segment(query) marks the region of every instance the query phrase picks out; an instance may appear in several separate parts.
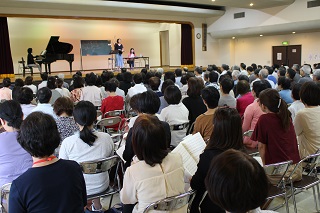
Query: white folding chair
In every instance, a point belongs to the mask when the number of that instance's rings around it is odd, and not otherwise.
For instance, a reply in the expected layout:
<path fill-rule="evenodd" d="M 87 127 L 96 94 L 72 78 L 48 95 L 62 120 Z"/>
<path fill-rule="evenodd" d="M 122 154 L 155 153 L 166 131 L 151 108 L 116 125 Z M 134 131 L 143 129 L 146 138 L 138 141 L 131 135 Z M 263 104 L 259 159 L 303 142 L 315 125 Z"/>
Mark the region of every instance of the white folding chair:
<path fill-rule="evenodd" d="M 11 185 L 11 183 L 8 183 L 1 186 L 0 191 L 0 213 L 8 213 L 9 207 L 9 196 Z"/>

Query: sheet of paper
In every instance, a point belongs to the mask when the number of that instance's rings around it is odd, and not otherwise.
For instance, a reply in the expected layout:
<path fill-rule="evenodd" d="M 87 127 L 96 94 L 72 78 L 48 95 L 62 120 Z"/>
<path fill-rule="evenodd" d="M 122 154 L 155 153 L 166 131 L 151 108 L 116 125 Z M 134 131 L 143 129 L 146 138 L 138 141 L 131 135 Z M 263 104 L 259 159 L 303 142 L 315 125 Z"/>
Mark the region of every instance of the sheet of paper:
<path fill-rule="evenodd" d="M 125 145 L 123 145 L 118 149 L 116 150 L 116 154 L 121 158 L 124 163 L 126 163 L 126 162 L 123 158 L 123 153 L 125 149 Z"/>
<path fill-rule="evenodd" d="M 202 153 L 206 146 L 206 144 L 203 139 L 200 133 L 198 132 L 190 137 L 186 137 L 180 144 L 184 145 L 184 146 L 194 159 L 197 162 L 199 162 L 199 157 Z"/>
<path fill-rule="evenodd" d="M 194 175 L 197 169 L 197 163 L 190 154 L 185 148 L 182 144 L 180 144 L 171 152 L 174 153 L 178 153 L 180 154 L 182 158 L 183 164 L 184 169 L 191 175 Z"/>

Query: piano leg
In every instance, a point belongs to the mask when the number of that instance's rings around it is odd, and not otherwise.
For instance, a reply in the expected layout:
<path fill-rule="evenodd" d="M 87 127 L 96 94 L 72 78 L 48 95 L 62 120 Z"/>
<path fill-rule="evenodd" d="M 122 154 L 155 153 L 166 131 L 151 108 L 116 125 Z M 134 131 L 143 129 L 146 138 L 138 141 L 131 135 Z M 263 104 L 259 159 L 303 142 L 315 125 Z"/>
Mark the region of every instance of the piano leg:
<path fill-rule="evenodd" d="M 70 75 L 72 72 L 72 61 L 68 61 L 70 66 Z"/>
<path fill-rule="evenodd" d="M 49 74 L 51 74 L 51 63 L 48 63 L 48 66 Z"/>
<path fill-rule="evenodd" d="M 47 63 L 43 64 L 45 65 L 45 71 L 48 75 L 48 64 Z"/>

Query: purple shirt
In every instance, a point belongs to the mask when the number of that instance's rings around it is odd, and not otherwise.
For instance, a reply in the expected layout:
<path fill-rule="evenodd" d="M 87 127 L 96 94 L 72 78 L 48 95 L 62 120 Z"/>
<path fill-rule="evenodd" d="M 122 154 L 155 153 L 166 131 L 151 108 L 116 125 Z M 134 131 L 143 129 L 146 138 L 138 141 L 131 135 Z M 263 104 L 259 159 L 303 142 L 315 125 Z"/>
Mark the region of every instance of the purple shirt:
<path fill-rule="evenodd" d="M 15 179 L 23 173 L 29 168 L 32 167 L 32 159 L 31 155 L 24 150 L 17 141 L 17 132 L 4 132 L 0 134 L 0 186 L 1 186 L 7 183 L 11 183 Z"/>

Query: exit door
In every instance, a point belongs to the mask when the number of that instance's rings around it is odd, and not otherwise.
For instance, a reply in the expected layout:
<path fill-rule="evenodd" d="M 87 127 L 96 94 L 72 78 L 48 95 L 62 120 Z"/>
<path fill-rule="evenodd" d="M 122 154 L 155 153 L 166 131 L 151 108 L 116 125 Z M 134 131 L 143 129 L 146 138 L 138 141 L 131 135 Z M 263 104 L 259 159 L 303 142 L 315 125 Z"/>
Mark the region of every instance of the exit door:
<path fill-rule="evenodd" d="M 280 65 L 284 64 L 290 67 L 292 67 L 293 64 L 301 64 L 301 45 L 291 45 L 289 46 L 273 46 L 272 48 L 273 60 L 273 64 L 277 64 Z"/>

